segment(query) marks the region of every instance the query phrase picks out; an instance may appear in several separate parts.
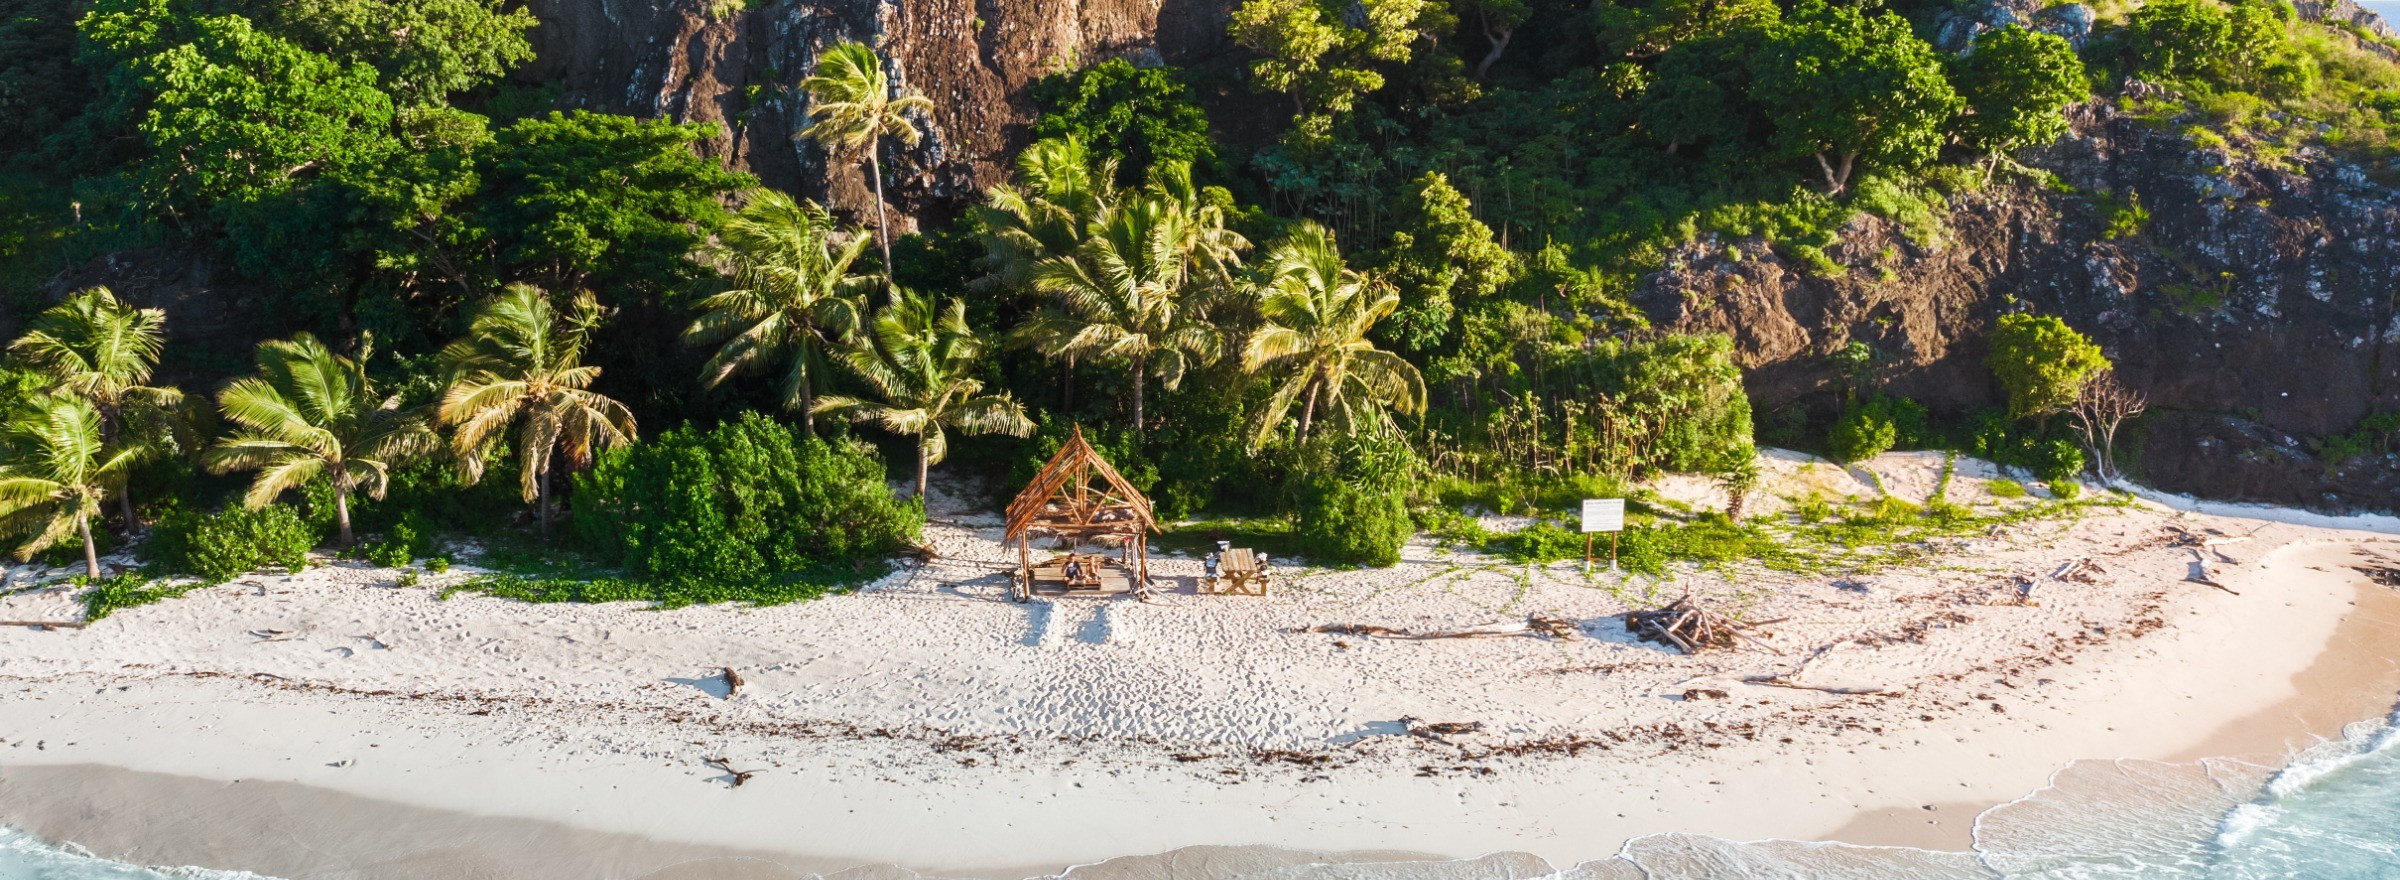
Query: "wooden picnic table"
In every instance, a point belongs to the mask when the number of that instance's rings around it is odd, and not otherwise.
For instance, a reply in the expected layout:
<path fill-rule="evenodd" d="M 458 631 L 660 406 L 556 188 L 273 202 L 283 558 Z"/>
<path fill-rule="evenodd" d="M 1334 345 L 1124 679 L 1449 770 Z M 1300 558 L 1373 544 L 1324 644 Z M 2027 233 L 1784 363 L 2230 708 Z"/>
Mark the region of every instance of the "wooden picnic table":
<path fill-rule="evenodd" d="M 1224 555 L 1222 562 L 1223 576 L 1218 594 L 1268 596 L 1268 575 L 1261 568 L 1253 551 L 1246 548 L 1231 548 Z"/>

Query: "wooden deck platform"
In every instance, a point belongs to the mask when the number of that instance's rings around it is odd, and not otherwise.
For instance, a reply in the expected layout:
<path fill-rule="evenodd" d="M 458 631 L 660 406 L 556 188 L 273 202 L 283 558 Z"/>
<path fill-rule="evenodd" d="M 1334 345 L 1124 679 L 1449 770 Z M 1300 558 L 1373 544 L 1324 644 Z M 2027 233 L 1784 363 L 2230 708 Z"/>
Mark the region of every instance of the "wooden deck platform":
<path fill-rule="evenodd" d="M 1095 554 L 1081 554 L 1081 558 L 1087 568 L 1096 570 L 1096 576 L 1079 585 L 1069 585 L 1064 571 L 1066 559 L 1064 555 L 1033 565 L 1031 591 L 1035 595 L 1049 597 L 1072 596 L 1100 596 L 1130 593 L 1134 588 L 1134 574 L 1115 559 Z"/>

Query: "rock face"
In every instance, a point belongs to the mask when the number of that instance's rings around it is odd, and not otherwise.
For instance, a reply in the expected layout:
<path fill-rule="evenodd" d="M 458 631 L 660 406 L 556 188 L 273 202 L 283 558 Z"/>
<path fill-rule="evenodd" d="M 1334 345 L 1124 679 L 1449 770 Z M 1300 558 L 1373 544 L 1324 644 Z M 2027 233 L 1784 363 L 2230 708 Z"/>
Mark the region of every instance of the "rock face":
<path fill-rule="evenodd" d="M 1007 176 L 1007 160 L 1025 143 L 1034 113 L 1024 88 L 1047 73 L 1122 56 L 1138 63 L 1192 65 L 1226 51 L 1227 3 L 1222 0 L 816 0 L 531 0 L 541 24 L 531 33 L 539 59 L 516 75 L 525 82 L 566 84 L 565 104 L 597 110 L 721 124 L 725 131 L 705 148 L 733 167 L 754 172 L 766 183 L 863 216 L 872 212 L 871 190 L 858 157 L 830 157 L 798 135 L 807 123 L 806 95 L 797 88 L 824 48 L 846 39 L 879 46 L 896 81 L 932 99 L 936 108 L 919 124 L 926 137 L 913 148 L 886 147 L 887 193 L 902 215 L 955 210 L 958 203 Z"/>
<path fill-rule="evenodd" d="M 2127 383 L 2148 393 L 2152 409 L 2127 463 L 2136 477 L 2161 488 L 2210 496 L 2347 508 L 2400 509 L 2400 463 L 2373 456 L 2330 470 L 2302 440 L 2346 431 L 2368 414 L 2400 408 L 2400 316 L 2394 309 L 2400 241 L 2400 194 L 2392 187 L 2396 169 L 2362 167 L 2309 147 L 2273 161 L 2240 158 L 2182 135 L 2182 122 L 2133 119 L 2101 103 L 2078 108 L 2073 133 L 2032 163 L 2058 176 L 2059 189 L 2021 182 L 1953 199 L 1945 231 L 1915 241 L 1888 220 L 1860 218 L 1827 253 L 1841 271 L 1812 270 L 1759 241 L 1699 241 L 1687 245 L 1641 285 L 1640 301 L 1654 319 L 1676 328 L 1730 332 L 1739 343 L 1764 425 L 1780 410 L 1802 409 L 1821 425 L 1837 407 L 1841 370 L 1824 355 L 1857 339 L 1877 350 L 1882 388 L 1951 415 L 2005 402 L 1985 365 L 1985 336 L 2001 313 L 2020 310 L 2059 315 L 2103 345 Z"/>

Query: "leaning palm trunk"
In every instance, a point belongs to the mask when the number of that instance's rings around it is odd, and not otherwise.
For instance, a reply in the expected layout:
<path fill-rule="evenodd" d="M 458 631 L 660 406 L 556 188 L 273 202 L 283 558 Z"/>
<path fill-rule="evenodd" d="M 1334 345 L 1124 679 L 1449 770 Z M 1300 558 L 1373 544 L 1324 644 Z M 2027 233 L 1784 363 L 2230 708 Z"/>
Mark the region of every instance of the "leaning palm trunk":
<path fill-rule="evenodd" d="M 867 150 L 877 214 L 877 241 L 883 260 L 883 270 L 889 295 L 893 270 L 890 243 L 890 233 L 879 159 L 880 138 L 876 138 L 868 146 Z"/>
<path fill-rule="evenodd" d="M 102 578 L 101 570 L 98 562 L 89 514 L 78 514 L 77 523 L 82 543 L 89 578 L 96 581 Z"/>
<path fill-rule="evenodd" d="M 1145 357 L 1137 352 L 1131 359 L 1132 364 L 1131 377 L 1133 385 L 1132 392 L 1132 417 L 1135 437 L 1138 444 L 1143 436 L 1145 421 Z"/>

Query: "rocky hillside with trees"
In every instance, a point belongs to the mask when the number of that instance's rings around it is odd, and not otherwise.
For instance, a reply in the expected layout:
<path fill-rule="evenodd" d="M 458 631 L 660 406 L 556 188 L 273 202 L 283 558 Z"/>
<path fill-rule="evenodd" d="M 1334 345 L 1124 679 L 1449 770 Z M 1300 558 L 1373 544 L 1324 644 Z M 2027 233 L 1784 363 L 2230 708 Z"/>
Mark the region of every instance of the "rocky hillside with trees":
<path fill-rule="evenodd" d="M 147 547 L 252 546 L 267 560 L 318 539 L 410 558 L 445 530 L 577 547 L 578 576 L 494 586 L 526 596 L 712 601 L 740 583 L 789 599 L 841 581 L 913 540 L 923 509 L 874 489 L 886 477 L 918 495 L 937 466 L 1009 480 L 1082 426 L 1173 518 L 1279 531 L 1334 558 L 1382 563 L 1413 530 L 1453 528 L 1460 505 L 1547 511 L 1661 471 L 1705 474 L 1727 490 L 1720 512 L 1648 508 L 1640 515 L 1737 531 L 1758 443 L 1859 460 L 1890 448 L 1946 449 L 1995 459 L 2072 495 L 2076 479 L 2129 477 L 2174 491 L 2339 508 L 2400 509 L 2400 406 L 2383 356 L 2400 324 L 2390 298 L 2400 175 L 2400 45 L 2378 19 L 2343 2 L 1919 0 L 1235 0 L 1045 3 L 507 0 L 14 0 L 0 23 L 0 318 L 13 427 L 0 470 L 34 480 L 0 501 L 0 524 L 39 550 L 152 535 Z M 831 509 L 822 530 L 793 537 L 768 524 Z"/>

